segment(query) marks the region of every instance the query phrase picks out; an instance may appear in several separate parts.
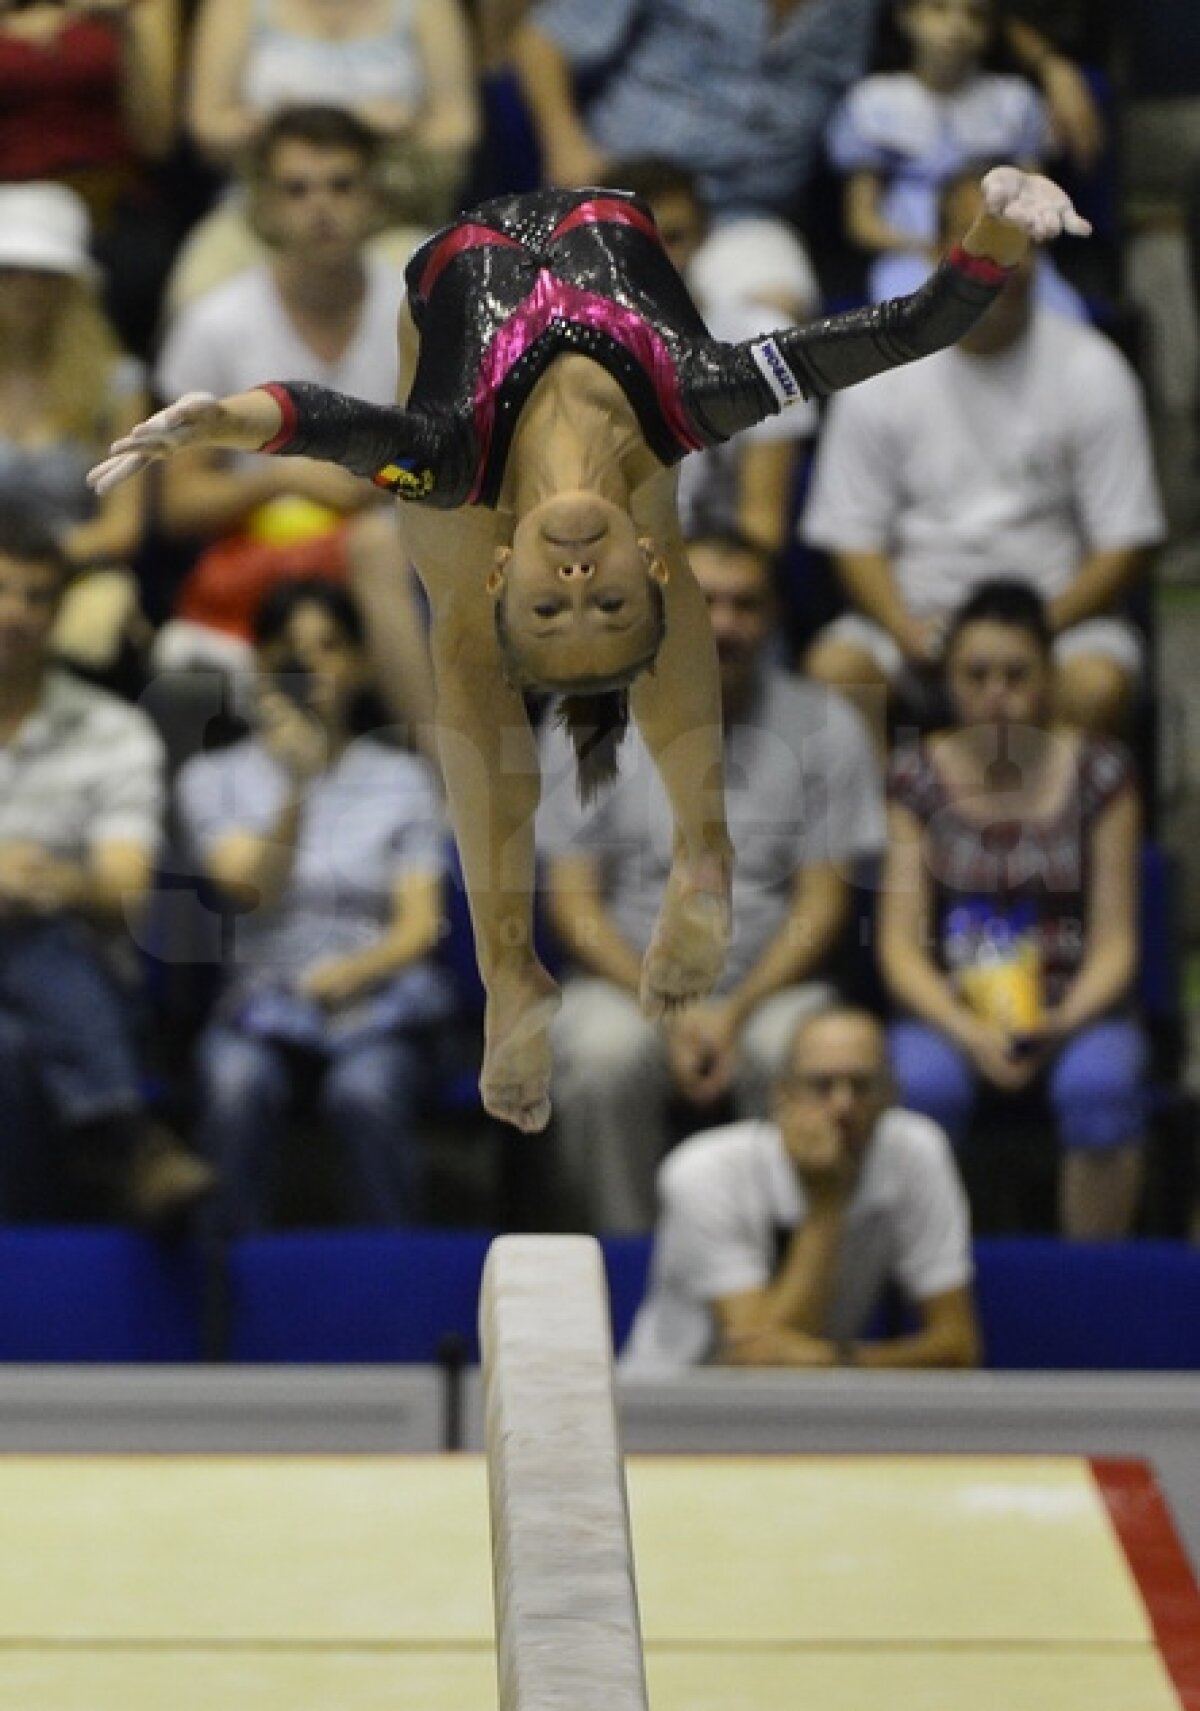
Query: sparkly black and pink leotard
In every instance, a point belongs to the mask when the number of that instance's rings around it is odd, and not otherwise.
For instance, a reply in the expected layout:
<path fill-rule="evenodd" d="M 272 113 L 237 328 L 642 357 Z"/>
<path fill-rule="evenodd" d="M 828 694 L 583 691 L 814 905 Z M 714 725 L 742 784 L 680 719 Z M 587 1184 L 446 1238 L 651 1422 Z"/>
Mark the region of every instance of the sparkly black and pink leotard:
<path fill-rule="evenodd" d="M 340 464 L 407 499 L 443 508 L 496 504 L 514 428 L 533 387 L 555 357 L 574 352 L 599 362 L 619 383 L 638 417 L 648 447 L 667 466 L 693 450 L 716 444 L 804 396 L 820 396 L 951 344 L 965 333 L 997 294 L 1006 272 L 955 250 L 915 295 L 734 345 L 713 341 L 668 257 L 646 205 L 621 191 L 543 190 L 489 201 L 434 236 L 415 253 L 406 271 L 410 307 L 420 336 L 420 355 L 406 407 L 379 407 L 306 383 L 270 384 L 285 416 L 281 432 L 265 451 L 313 456 Z"/>

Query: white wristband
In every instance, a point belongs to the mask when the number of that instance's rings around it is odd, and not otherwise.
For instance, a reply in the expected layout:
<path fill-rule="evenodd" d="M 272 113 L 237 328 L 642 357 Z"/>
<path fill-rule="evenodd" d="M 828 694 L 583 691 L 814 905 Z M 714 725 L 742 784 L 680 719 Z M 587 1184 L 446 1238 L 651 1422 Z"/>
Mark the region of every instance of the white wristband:
<path fill-rule="evenodd" d="M 784 358 L 777 340 L 773 337 L 767 337 L 752 342 L 749 347 L 751 356 L 781 409 L 802 401 L 804 396 L 800 382 Z"/>

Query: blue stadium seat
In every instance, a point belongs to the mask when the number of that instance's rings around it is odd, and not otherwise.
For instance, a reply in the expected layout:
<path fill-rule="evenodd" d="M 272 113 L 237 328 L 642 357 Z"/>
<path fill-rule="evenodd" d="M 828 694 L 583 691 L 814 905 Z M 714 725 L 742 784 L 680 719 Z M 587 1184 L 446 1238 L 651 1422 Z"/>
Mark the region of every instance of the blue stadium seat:
<path fill-rule="evenodd" d="M 242 1363 L 435 1363 L 444 1337 L 463 1338 L 471 1359 L 478 1359 L 476 1324 L 479 1284 L 490 1235 L 419 1231 L 391 1232 L 324 1232 L 249 1238 L 233 1244 L 229 1258 L 229 1359 Z"/>
<path fill-rule="evenodd" d="M 0 1359 L 6 1362 L 55 1363 L 192 1362 L 200 1357 L 203 1285 L 199 1256 L 190 1248 L 165 1244 L 125 1229 L 66 1227 L 12 1227 L 0 1230 Z"/>
<path fill-rule="evenodd" d="M 619 1352 L 627 1338 L 633 1319 L 646 1291 L 652 1247 L 650 1235 L 629 1235 L 625 1236 L 605 1236 L 601 1241 L 607 1273 L 610 1297 L 614 1347 Z"/>
<path fill-rule="evenodd" d="M 476 1319 L 480 1281 L 490 1234 L 435 1231 L 322 1232 L 247 1239 L 233 1244 L 229 1259 L 230 1359 L 241 1362 L 288 1363 L 437 1362 L 445 1337 L 460 1338 L 470 1360 L 479 1360 Z M 622 1345 L 644 1291 L 650 1251 L 650 1237 L 611 1237 L 602 1243 L 611 1292 L 615 1345 Z"/>
<path fill-rule="evenodd" d="M 1200 1252 L 1186 1244 L 1160 1241 L 1085 1244 L 1033 1238 L 989 1238 L 976 1242 L 977 1292 L 988 1369 L 1200 1370 Z"/>

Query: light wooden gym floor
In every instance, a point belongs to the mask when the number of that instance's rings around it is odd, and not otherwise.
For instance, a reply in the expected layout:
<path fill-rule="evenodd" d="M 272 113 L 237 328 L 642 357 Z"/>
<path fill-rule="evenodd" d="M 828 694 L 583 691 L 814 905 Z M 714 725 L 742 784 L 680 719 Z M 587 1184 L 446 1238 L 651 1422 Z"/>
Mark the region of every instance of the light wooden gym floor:
<path fill-rule="evenodd" d="M 1175 1711 L 1200 1709 L 1200 1599 L 1151 1478 L 1140 1465 L 1066 1458 L 630 1458 L 629 1483 L 653 1711 L 874 1711 Z M 495 1705 L 485 1467 L 477 1457 L 14 1456 L 0 1456 L 0 1711 L 486 1711 Z"/>

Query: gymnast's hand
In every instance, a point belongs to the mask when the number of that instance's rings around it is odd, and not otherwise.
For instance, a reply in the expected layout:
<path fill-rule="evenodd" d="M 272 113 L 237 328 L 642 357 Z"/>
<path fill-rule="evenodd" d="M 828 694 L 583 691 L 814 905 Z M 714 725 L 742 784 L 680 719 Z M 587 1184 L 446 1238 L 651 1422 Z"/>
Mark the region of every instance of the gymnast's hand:
<path fill-rule="evenodd" d="M 190 392 L 142 422 L 111 445 L 109 456 L 88 471 L 87 484 L 101 496 L 122 482 L 138 474 L 154 462 L 188 447 L 204 446 L 236 450 L 257 451 L 277 433 L 282 420 L 279 407 L 269 392 L 258 389 L 221 400 L 206 392 Z"/>
<path fill-rule="evenodd" d="M 987 211 L 992 217 L 1013 226 L 1034 242 L 1047 242 L 1063 234 L 1082 237 L 1088 236 L 1092 230 L 1091 223 L 1077 213 L 1068 195 L 1049 178 L 1010 166 L 992 168 L 981 181 Z"/>

